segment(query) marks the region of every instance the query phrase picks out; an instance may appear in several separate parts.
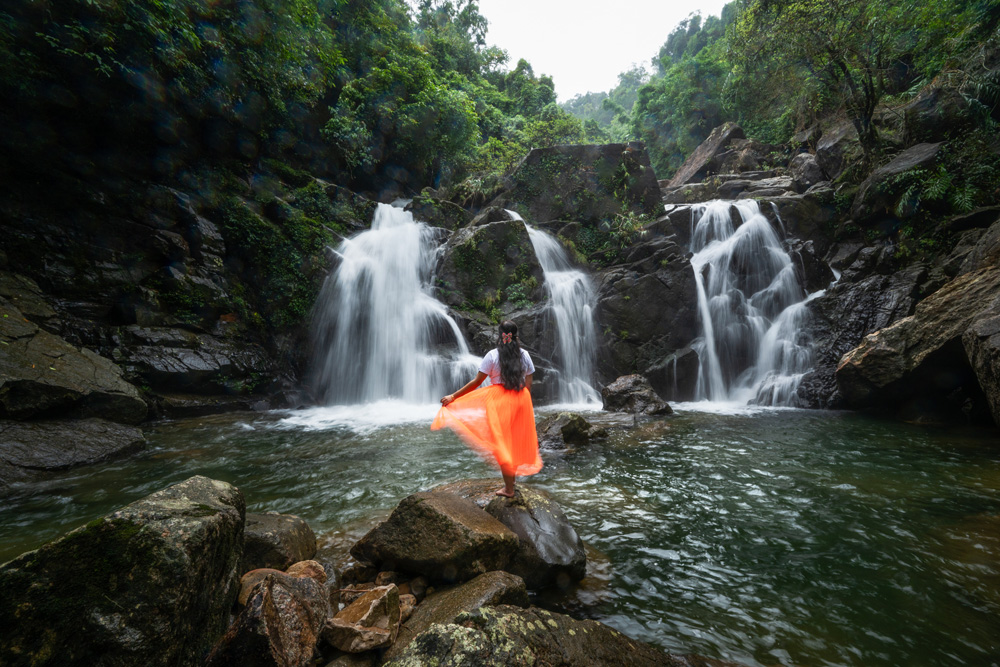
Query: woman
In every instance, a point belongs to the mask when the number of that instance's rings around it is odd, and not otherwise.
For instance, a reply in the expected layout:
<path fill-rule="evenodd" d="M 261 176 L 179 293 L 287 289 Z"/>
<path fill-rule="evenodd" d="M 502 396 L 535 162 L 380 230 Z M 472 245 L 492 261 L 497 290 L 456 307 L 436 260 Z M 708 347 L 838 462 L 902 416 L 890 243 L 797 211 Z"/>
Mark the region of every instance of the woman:
<path fill-rule="evenodd" d="M 499 464 L 505 487 L 497 491 L 497 495 L 512 498 L 515 494 L 515 478 L 517 474 L 528 475 L 537 473 L 543 466 L 539 453 L 530 388 L 534 366 L 528 353 L 520 347 L 517 335 L 517 326 L 512 320 L 500 324 L 496 348 L 487 353 L 483 359 L 476 377 L 456 392 L 440 399 L 442 406 L 430 429 L 451 428 L 470 446 L 485 456 L 492 457 Z M 491 382 L 488 386 L 477 389 L 488 376 Z"/>

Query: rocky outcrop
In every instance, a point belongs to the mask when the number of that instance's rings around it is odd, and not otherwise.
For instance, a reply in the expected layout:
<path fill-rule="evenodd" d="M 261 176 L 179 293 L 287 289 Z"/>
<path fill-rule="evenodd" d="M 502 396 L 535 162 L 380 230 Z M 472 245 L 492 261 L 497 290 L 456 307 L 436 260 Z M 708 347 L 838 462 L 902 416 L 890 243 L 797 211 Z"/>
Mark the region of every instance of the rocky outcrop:
<path fill-rule="evenodd" d="M 955 87 L 932 85 L 922 89 L 913 100 L 904 105 L 901 110 L 903 117 L 903 139 L 908 145 L 920 142 L 938 142 L 956 136 L 968 130 L 975 123 L 968 99 Z"/>
<path fill-rule="evenodd" d="M 815 155 L 807 153 L 798 153 L 789 163 L 789 173 L 797 191 L 802 192 L 819 183 L 826 180 L 826 176 L 821 168 Z"/>
<path fill-rule="evenodd" d="M 309 577 L 296 577 L 280 573 L 271 573 L 258 583 L 248 601 L 224 636 L 213 649 L 206 662 L 206 667 L 305 667 L 311 664 L 324 623 L 331 612 L 327 594 L 321 583 Z"/>
<path fill-rule="evenodd" d="M 542 664 L 552 667 L 604 667 L 613 665 L 635 667 L 722 667 L 727 663 L 690 656 L 673 656 L 651 646 L 631 639 L 615 630 L 596 621 L 581 620 L 535 608 L 523 609 L 506 605 L 482 607 L 475 611 L 461 614 L 450 624 L 436 624 L 415 638 L 399 656 L 387 663 L 387 667 L 421 667 L 432 664 L 449 665 L 503 665 Z"/>
<path fill-rule="evenodd" d="M 12 303 L 0 297 L 0 340 L 3 344 L 4 355 L 0 355 L 0 418 L 25 419 L 53 414 L 83 418 L 94 417 L 135 425 L 145 418 L 148 409 L 135 387 L 124 380 L 121 370 L 111 362 L 87 349 L 78 349 L 63 339 L 44 330 L 26 318 Z"/>
<path fill-rule="evenodd" d="M 271 568 L 283 570 L 300 561 L 307 561 L 316 555 L 317 545 L 315 534 L 306 522 L 297 516 L 271 512 L 262 514 L 247 514 L 245 531 L 243 555 L 241 562 L 241 573 L 260 568 Z"/>
<path fill-rule="evenodd" d="M 852 122 L 844 120 L 834 124 L 830 127 L 824 129 L 816 145 L 816 160 L 823 171 L 827 180 L 834 180 L 844 171 L 850 160 L 854 159 L 860 152 L 857 130 Z"/>
<path fill-rule="evenodd" d="M 969 354 L 964 347 L 963 338 L 968 331 L 970 347 L 980 362 L 985 359 L 976 343 L 990 338 L 990 321 L 997 312 L 1000 289 L 1000 268 L 988 267 L 959 276 L 920 303 L 912 315 L 870 335 L 856 348 L 844 356 L 836 372 L 837 383 L 848 404 L 854 407 L 877 407 L 895 409 L 904 417 L 920 421 L 935 420 L 963 414 L 968 418 L 975 418 L 984 405 L 983 391 L 970 364 Z"/>
<path fill-rule="evenodd" d="M 734 123 L 727 123 L 712 130 L 708 138 L 688 157 L 666 186 L 673 188 L 704 179 L 707 174 L 709 165 L 716 156 L 734 139 L 745 139 L 745 135 L 741 127 Z"/>
<path fill-rule="evenodd" d="M 606 429 L 594 426 L 577 413 L 560 413 L 543 419 L 536 427 L 540 445 L 544 448 L 553 449 L 563 449 L 568 446 L 589 444 L 591 439 L 605 437 L 607 433 Z"/>
<path fill-rule="evenodd" d="M 962 337 L 963 347 L 979 385 L 985 395 L 994 424 L 1000 425 L 1000 307 L 994 302 L 964 333 Z"/>
<path fill-rule="evenodd" d="M 648 380 L 641 375 L 634 374 L 620 377 L 612 383 L 602 389 L 603 406 L 604 410 L 646 415 L 665 415 L 673 412 L 669 405 L 659 397 L 653 389 Z"/>
<path fill-rule="evenodd" d="M 640 142 L 626 144 L 556 146 L 534 149 L 517 165 L 507 180 L 506 190 L 493 201 L 490 205 L 517 211 L 529 221 L 572 220 L 594 225 L 621 213 L 624 207 L 653 216 L 661 212 L 659 187 L 645 148 Z"/>
<path fill-rule="evenodd" d="M 78 420 L 49 420 L 24 422 L 0 421 L 0 460 L 19 468 L 34 470 L 55 470 L 93 464 L 130 453 L 142 448 L 146 442 L 145 437 L 139 428 L 98 419 Z"/>
<path fill-rule="evenodd" d="M 241 492 L 230 484 L 195 476 L 124 507 L 0 567 L 0 624 L 5 629 L 0 638 L 0 663 L 7 665 L 89 665 L 104 664 L 166 666 L 197 663 L 226 628 L 229 611 L 237 595 L 237 566 L 242 548 L 244 501 Z"/>
<path fill-rule="evenodd" d="M 464 581 L 490 570 L 504 569 L 518 546 L 518 538 L 514 533 L 471 501 L 454 494 L 433 491 L 414 494 L 402 500 L 386 521 L 375 527 L 351 548 L 351 554 L 358 560 L 378 565 L 383 570 L 411 572 L 424 575 L 433 580 L 451 582 Z"/>
<path fill-rule="evenodd" d="M 853 202 L 851 212 L 853 219 L 858 222 L 892 214 L 897 202 L 896 196 L 886 185 L 889 180 L 898 175 L 911 170 L 926 167 L 934 163 L 941 148 L 942 143 L 924 143 L 907 148 L 887 164 L 875 170 L 860 186 Z"/>
<path fill-rule="evenodd" d="M 522 578 L 529 589 L 536 590 L 555 585 L 566 588 L 586 575 L 586 555 L 583 542 L 558 505 L 548 494 L 522 484 L 516 490 L 515 498 L 495 497 L 486 508 L 486 512 L 495 517 L 518 536 L 518 548 L 504 569 Z"/>
<path fill-rule="evenodd" d="M 508 605 L 525 608 L 530 604 L 524 581 L 512 574 L 500 571 L 494 571 L 485 573 L 467 582 L 448 589 L 436 592 L 429 596 L 417 607 L 412 615 L 400 628 L 397 639 L 384 657 L 386 662 L 391 662 L 401 655 L 413 639 L 434 625 L 445 625 L 453 623 L 460 614 L 473 611 L 485 606 Z"/>
<path fill-rule="evenodd" d="M 406 205 L 405 209 L 413 214 L 414 219 L 445 230 L 453 231 L 468 224 L 472 217 L 467 210 L 452 202 L 434 197 L 423 195 L 417 195 L 410 203 Z"/>

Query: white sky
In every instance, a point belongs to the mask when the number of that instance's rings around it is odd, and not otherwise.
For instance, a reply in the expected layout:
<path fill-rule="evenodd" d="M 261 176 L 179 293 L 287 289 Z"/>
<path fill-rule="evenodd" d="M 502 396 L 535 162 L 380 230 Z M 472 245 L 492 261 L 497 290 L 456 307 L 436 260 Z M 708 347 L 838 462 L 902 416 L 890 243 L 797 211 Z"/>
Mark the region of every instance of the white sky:
<path fill-rule="evenodd" d="M 530 62 L 536 75 L 546 74 L 553 77 L 559 102 L 565 101 L 580 93 L 608 91 L 617 85 L 617 75 L 638 63 L 651 70 L 650 62 L 675 26 L 690 14 L 700 10 L 703 17 L 719 16 L 726 0 L 691 0 L 687 2 L 672 0 L 616 0 L 598 3 L 586 0 L 478 0 L 480 13 L 489 20 L 487 43 L 505 49 L 510 56 L 509 67 L 513 68 L 521 57 Z"/>

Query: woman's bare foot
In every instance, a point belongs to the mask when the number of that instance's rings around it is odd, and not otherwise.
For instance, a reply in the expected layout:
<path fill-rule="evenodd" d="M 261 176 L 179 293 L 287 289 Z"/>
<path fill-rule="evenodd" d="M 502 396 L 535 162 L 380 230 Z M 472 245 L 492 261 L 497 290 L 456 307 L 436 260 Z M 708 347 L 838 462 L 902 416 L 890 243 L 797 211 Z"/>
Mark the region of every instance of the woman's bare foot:
<path fill-rule="evenodd" d="M 495 492 L 495 495 L 509 498 L 513 498 L 515 496 L 515 492 L 513 491 L 508 492 L 506 489 L 500 489 Z"/>

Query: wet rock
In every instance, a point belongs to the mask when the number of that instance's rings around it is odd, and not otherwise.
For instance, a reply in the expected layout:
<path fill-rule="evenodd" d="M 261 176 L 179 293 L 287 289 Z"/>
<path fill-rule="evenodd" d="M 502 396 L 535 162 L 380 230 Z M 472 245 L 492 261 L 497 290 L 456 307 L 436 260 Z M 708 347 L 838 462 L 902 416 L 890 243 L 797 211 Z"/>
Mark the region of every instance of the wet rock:
<path fill-rule="evenodd" d="M 487 224 L 497 222 L 513 222 L 518 221 L 517 217 L 507 210 L 499 206 L 488 206 L 481 211 L 470 221 L 469 226 L 476 227 Z"/>
<path fill-rule="evenodd" d="M 540 444 L 544 447 L 555 449 L 562 449 L 570 445 L 585 445 L 590 443 L 591 438 L 606 437 L 607 433 L 605 429 L 596 428 L 580 415 L 575 413 L 560 413 L 546 418 L 538 425 L 537 430 Z"/>
<path fill-rule="evenodd" d="M 466 479 L 444 484 L 433 488 L 430 492 L 441 492 L 454 494 L 471 501 L 483 509 L 496 497 L 495 492 L 504 485 L 499 477 L 491 479 Z"/>
<path fill-rule="evenodd" d="M 586 575 L 586 555 L 583 542 L 558 505 L 548 494 L 522 484 L 517 487 L 515 498 L 495 497 L 486 508 L 487 512 L 495 517 L 517 535 L 519 542 L 518 549 L 504 569 L 521 577 L 529 589 L 536 590 L 555 585 L 563 589 Z"/>
<path fill-rule="evenodd" d="M 964 413 L 968 419 L 974 418 L 983 395 L 963 344 L 963 335 L 971 330 L 970 341 L 980 338 L 973 326 L 981 319 L 989 319 L 998 308 L 997 297 L 1000 292 L 1000 267 L 989 267 L 960 276 L 919 303 L 913 315 L 866 337 L 861 344 L 843 357 L 836 371 L 837 384 L 848 403 L 856 407 L 879 407 L 927 414 L 930 420 L 942 415 Z M 990 328 L 985 322 L 981 330 L 988 341 Z"/>
<path fill-rule="evenodd" d="M 657 395 L 666 397 L 671 402 L 689 401 L 694 400 L 700 366 L 700 360 L 696 352 L 689 346 L 667 355 L 661 360 L 648 367 L 643 374 L 649 381 Z"/>
<path fill-rule="evenodd" d="M 975 244 L 963 259 L 958 271 L 959 276 L 980 269 L 1000 265 L 1000 220 L 992 225 L 981 235 L 977 237 Z"/>
<path fill-rule="evenodd" d="M 994 424 L 1000 425 L 1000 306 L 994 301 L 963 334 L 962 339 L 963 346 L 979 385 L 986 397 Z"/>
<path fill-rule="evenodd" d="M 789 163 L 789 173 L 798 191 L 801 192 L 827 179 L 815 155 L 807 153 L 798 153 Z"/>
<path fill-rule="evenodd" d="M 219 642 L 213 649 L 206 662 L 206 667 L 305 667 L 311 664 L 323 625 L 331 611 L 326 590 L 321 583 L 310 577 L 295 577 L 275 571 L 266 575 L 255 587 L 244 608 Z"/>
<path fill-rule="evenodd" d="M 453 235 L 443 251 L 437 271 L 436 284 L 439 298 L 452 307 L 483 311 L 488 308 L 499 307 L 506 314 L 522 306 L 522 302 L 539 303 L 544 297 L 543 274 L 524 224 L 520 221 L 499 221 L 461 229 Z"/>
<path fill-rule="evenodd" d="M 634 211 L 656 216 L 662 211 L 659 187 L 645 147 L 639 141 L 626 144 L 584 145 L 565 145 L 532 149 L 507 178 L 508 188 L 490 204 L 518 211 L 530 221 L 572 220 L 595 225 L 621 212 L 623 201 L 628 202 Z"/>
<path fill-rule="evenodd" d="M 406 206 L 405 210 L 411 212 L 416 220 L 426 223 L 430 225 L 453 231 L 468 224 L 472 217 L 467 210 L 452 202 L 433 197 L 418 195 Z"/>
<path fill-rule="evenodd" d="M 661 198 L 664 204 L 672 204 L 676 205 L 687 204 L 693 204 L 708 201 L 720 197 L 720 186 L 713 182 L 704 182 L 700 183 L 689 183 L 663 188 Z M 739 186 L 729 186 L 730 190 Z"/>
<path fill-rule="evenodd" d="M 400 622 L 400 601 L 397 587 L 393 585 L 374 588 L 353 602 L 334 617 L 327 620 L 323 632 L 323 639 L 340 650 L 351 653 L 360 653 L 389 646 L 396 638 Z"/>
<path fill-rule="evenodd" d="M 296 516 L 271 512 L 260 514 L 246 514 L 245 546 L 241 567 L 246 571 L 262 568 L 272 568 L 283 570 L 300 561 L 306 561 L 314 557 L 317 549 L 315 534 L 304 520 Z"/>
<path fill-rule="evenodd" d="M 322 584 L 328 582 L 328 575 L 324 566 L 314 560 L 307 560 L 298 562 L 287 568 L 286 573 L 291 576 L 312 578 Z"/>
<path fill-rule="evenodd" d="M 787 251 L 795 264 L 799 282 L 808 294 L 827 288 L 834 281 L 835 277 L 828 265 L 817 250 L 816 245 L 812 240 L 804 241 L 798 239 L 790 238 L 786 240 Z"/>
<path fill-rule="evenodd" d="M 849 121 L 842 121 L 825 130 L 816 145 L 816 160 L 829 181 L 835 180 L 844 170 L 851 160 L 860 152 L 857 131 L 853 124 Z"/>
<path fill-rule="evenodd" d="M 435 624 L 415 638 L 387 667 L 421 667 L 432 664 L 447 665 L 516 665 L 533 664 L 551 667 L 604 667 L 613 665 L 635 667 L 722 667 L 728 663 L 691 656 L 673 656 L 647 644 L 629 638 L 615 630 L 596 621 L 581 620 L 535 608 L 523 609 L 506 605 L 484 607 L 459 615 L 452 624 Z"/>
<path fill-rule="evenodd" d="M 401 655 L 413 639 L 435 624 L 444 625 L 454 623 L 456 618 L 464 612 L 470 612 L 484 606 L 509 605 L 526 608 L 530 603 L 524 581 L 518 576 L 503 571 L 493 571 L 481 575 L 463 584 L 437 592 L 427 598 L 414 610 L 413 614 L 400 628 L 397 639 L 391 648 L 385 655 L 385 662 L 391 662 Z"/>
<path fill-rule="evenodd" d="M 146 440 L 140 428 L 97 419 L 19 422 L 11 421 L 0 421 L 0 459 L 17 467 L 38 470 L 54 470 L 92 464 L 129 454 L 143 448 Z"/>
<path fill-rule="evenodd" d="M 451 493 L 430 491 L 414 494 L 401 501 L 387 520 L 377 526 L 351 548 L 351 555 L 360 560 L 380 565 L 382 570 L 400 570 L 424 575 L 433 580 L 464 581 L 490 570 L 503 569 L 517 548 L 518 538 L 510 530 L 471 501 Z"/>
<path fill-rule="evenodd" d="M 821 256 L 826 254 L 833 242 L 831 231 L 834 223 L 839 217 L 835 203 L 833 190 L 829 189 L 822 189 L 798 195 L 785 195 L 768 200 L 774 206 L 761 206 L 762 213 L 771 220 L 784 236 L 814 242 L 816 255 Z M 773 217 L 776 210 L 780 223 Z"/>
<path fill-rule="evenodd" d="M 58 322 L 57 314 L 49 304 L 42 291 L 34 281 L 27 277 L 0 270 L 0 296 L 6 299 L 28 319 L 51 333 L 57 333 Z"/>
<path fill-rule="evenodd" d="M 0 663 L 9 665 L 100 664 L 167 666 L 198 663 L 224 630 L 237 592 L 237 566 L 242 546 L 245 501 L 240 491 L 227 483 L 194 476 L 111 513 L 48 544 L 0 566 L 0 625 L 5 629 L 0 637 Z"/>
<path fill-rule="evenodd" d="M 342 653 L 333 658 L 330 662 L 326 663 L 325 667 L 375 667 L 378 663 L 378 652 L 375 651 L 371 652 L 359 654 Z"/>
<path fill-rule="evenodd" d="M 635 374 L 620 377 L 612 383 L 602 389 L 603 410 L 649 415 L 665 415 L 673 412 L 669 405 L 658 396 L 648 381 L 642 375 Z"/>
<path fill-rule="evenodd" d="M 145 418 L 147 409 L 136 388 L 124 380 L 121 371 L 115 364 L 87 349 L 78 349 L 63 339 L 47 332 L 25 318 L 23 314 L 6 299 L 0 297 L 0 340 L 3 344 L 4 355 L 0 355 L 0 418 L 26 419 L 47 414 L 85 418 L 95 417 L 128 424 L 137 424 Z"/>
<path fill-rule="evenodd" d="M 278 570 L 271 568 L 259 568 L 247 572 L 240 577 L 240 590 L 236 601 L 241 605 L 246 605 L 256 588 L 267 576 L 275 574 L 286 574 Z"/>
<path fill-rule="evenodd" d="M 701 180 L 706 176 L 710 163 L 732 140 L 746 138 L 742 128 L 734 123 L 727 123 L 714 129 L 707 138 L 685 161 L 668 184 L 668 187 L 675 187 Z"/>

